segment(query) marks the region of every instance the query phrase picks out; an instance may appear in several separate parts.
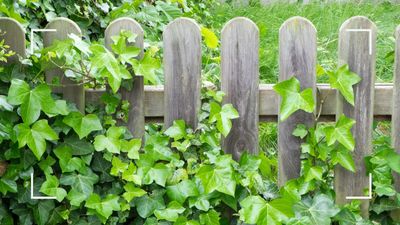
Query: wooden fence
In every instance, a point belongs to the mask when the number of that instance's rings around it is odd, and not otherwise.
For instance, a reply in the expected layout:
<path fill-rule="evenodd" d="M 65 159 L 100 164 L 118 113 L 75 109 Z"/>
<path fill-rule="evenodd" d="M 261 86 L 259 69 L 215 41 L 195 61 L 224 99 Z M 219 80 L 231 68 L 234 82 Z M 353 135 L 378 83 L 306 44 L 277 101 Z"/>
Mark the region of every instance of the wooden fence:
<path fill-rule="evenodd" d="M 346 202 L 345 196 L 363 196 L 363 189 L 368 186 L 368 177 L 366 173 L 363 158 L 372 152 L 371 138 L 373 118 L 392 119 L 393 135 L 393 146 L 400 152 L 400 28 L 396 32 L 396 45 L 395 80 L 394 84 L 374 84 L 375 70 L 375 48 L 377 28 L 367 17 L 355 16 L 344 22 L 339 31 L 339 65 L 348 64 L 350 69 L 362 77 L 362 81 L 355 86 L 355 107 L 343 101 L 341 96 L 325 84 L 316 84 L 317 32 L 312 23 L 305 18 L 297 17 L 290 18 L 280 27 L 279 49 L 280 53 L 279 66 L 280 72 L 279 77 L 281 81 L 295 75 L 300 80 L 302 88 L 312 88 L 319 103 L 321 99 L 325 99 L 322 109 L 322 118 L 332 120 L 342 112 L 357 121 L 352 131 L 356 141 L 356 146 L 353 155 L 357 169 L 356 174 L 349 172 L 338 166 L 335 170 L 335 186 L 338 204 Z M 196 126 L 198 121 L 197 116 L 200 107 L 201 69 L 201 37 L 199 27 L 195 21 L 187 18 L 178 18 L 166 26 L 163 36 L 164 46 L 164 64 L 165 86 L 144 86 L 142 77 L 136 75 L 132 92 L 122 91 L 123 98 L 130 101 L 132 108 L 129 117 L 128 127 L 137 138 L 143 136 L 145 120 L 163 120 L 168 127 L 176 119 L 184 119 L 190 126 Z M 259 84 L 259 32 L 257 27 L 250 19 L 239 17 L 227 22 L 221 33 L 221 88 L 226 94 L 223 102 L 232 104 L 239 110 L 240 118 L 233 121 L 232 131 L 222 144 L 224 151 L 232 153 L 236 160 L 245 149 L 255 154 L 258 150 L 258 121 L 275 121 L 277 118 L 280 98 L 273 92 L 271 84 Z M 310 125 L 315 122 L 311 113 L 297 112 L 284 122 L 279 122 L 279 184 L 283 184 L 289 179 L 299 177 L 300 167 L 300 140 L 291 135 L 295 124 L 302 123 Z M 25 32 L 18 22 L 8 18 L 0 18 L 0 29 L 6 32 L 5 42 L 21 56 L 25 58 Z M 47 29 L 56 29 L 57 32 L 43 33 L 44 46 L 48 46 L 55 40 L 65 39 L 69 33 L 81 34 L 79 27 L 71 20 L 64 18 L 56 18 L 47 25 Z M 84 111 L 85 102 L 96 102 L 105 90 L 84 90 L 82 85 L 54 90 L 62 93 L 65 99 L 75 102 L 80 110 Z M 105 44 L 109 48 L 111 36 L 118 35 L 121 29 L 130 30 L 138 35 L 135 45 L 143 49 L 143 30 L 137 22 L 129 18 L 120 18 L 109 25 L 105 32 Z M 48 79 L 60 75 L 63 71 L 54 70 L 45 72 Z M 400 179 L 396 178 L 397 187 L 400 192 Z M 71 83 L 63 78 L 63 83 Z M 367 200 L 363 207 L 369 206 Z M 11 61 L 17 61 L 15 57 Z"/>

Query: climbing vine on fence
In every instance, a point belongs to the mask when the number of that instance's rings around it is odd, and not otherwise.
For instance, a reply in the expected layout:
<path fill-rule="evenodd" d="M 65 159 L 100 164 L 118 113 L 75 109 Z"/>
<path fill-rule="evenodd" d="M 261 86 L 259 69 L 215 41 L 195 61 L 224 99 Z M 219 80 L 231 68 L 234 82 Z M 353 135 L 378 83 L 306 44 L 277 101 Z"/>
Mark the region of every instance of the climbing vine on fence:
<path fill-rule="evenodd" d="M 355 171 L 354 164 L 351 154 L 356 144 L 350 131 L 355 121 L 341 114 L 336 123 L 316 123 L 311 128 L 299 123 L 292 134 L 302 139 L 302 169 L 300 177 L 289 181 L 279 189 L 273 181 L 271 165 L 267 154 L 251 155 L 245 152 L 237 162 L 221 151 L 220 139 L 228 135 L 232 125 L 232 121 L 240 116 L 231 104 L 222 104 L 223 92 L 204 89 L 198 128 L 188 127 L 183 120 L 176 120 L 171 127 L 165 128 L 157 124 L 148 124 L 144 139 L 134 139 L 126 127 L 117 125 L 117 114 L 128 111 L 127 102 L 123 101 L 117 91 L 124 87 L 124 80 L 130 80 L 133 74 L 140 74 L 151 80 L 152 74 L 150 64 L 154 66 L 151 49 L 145 52 L 149 58 L 137 61 L 138 49 L 125 45 L 133 40 L 135 35 L 123 32 L 120 36 L 114 37 L 112 49 L 116 55 L 100 45 L 84 42 L 73 36 L 44 50 L 39 59 L 35 56 L 24 61 L 25 71 L 34 71 L 38 74 L 17 73 L 4 68 L 1 82 L 7 89 L 0 97 L 0 139 L 1 143 L 0 160 L 0 223 L 5 224 L 137 224 L 209 225 L 228 224 L 240 221 L 250 224 L 300 224 L 327 225 L 332 223 L 347 224 L 376 224 L 383 220 L 391 222 L 390 216 L 368 220 L 361 217 L 359 201 L 342 206 L 335 205 L 332 184 L 334 166 L 341 166 L 350 171 Z M 400 195 L 393 190 L 391 172 L 400 172 L 399 163 L 400 158 L 386 142 L 380 141 L 377 146 L 378 150 L 366 159 L 369 170 L 379 178 L 374 183 L 374 203 L 371 208 L 373 213 L 389 215 L 389 210 L 399 207 Z M 86 107 L 86 113 L 82 114 L 70 103 L 51 93 L 51 87 L 61 84 L 58 80 L 50 84 L 44 83 L 41 71 L 50 67 L 57 67 L 65 71 L 65 76 L 94 88 L 108 85 L 112 88 L 101 98 L 104 104 Z M 320 114 L 311 89 L 301 90 L 299 81 L 293 77 L 275 85 L 274 89 L 282 98 L 280 119 L 284 120 L 300 109 L 315 114 L 315 120 L 319 120 Z M 361 80 L 345 66 L 335 71 L 327 72 L 331 86 L 339 91 L 350 104 L 354 104 L 353 85 Z M 35 191 L 34 195 L 55 196 L 55 200 L 41 200 L 31 199 L 30 188 L 32 184 Z M 33 172 L 35 182 L 31 184 L 30 176 Z"/>

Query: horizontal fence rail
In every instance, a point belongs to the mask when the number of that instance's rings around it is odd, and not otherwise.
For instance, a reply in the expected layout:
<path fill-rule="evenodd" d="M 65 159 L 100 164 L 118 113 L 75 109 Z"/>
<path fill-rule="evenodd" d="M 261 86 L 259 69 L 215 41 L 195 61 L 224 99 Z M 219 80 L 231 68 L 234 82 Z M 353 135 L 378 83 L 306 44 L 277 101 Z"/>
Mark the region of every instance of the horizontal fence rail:
<path fill-rule="evenodd" d="M 299 80 L 302 89 L 313 88 L 317 104 L 323 103 L 321 109 L 321 119 L 327 121 L 334 121 L 342 113 L 357 121 L 352 130 L 356 143 L 353 156 L 357 170 L 356 174 L 350 173 L 339 166 L 335 170 L 335 180 L 336 202 L 340 204 L 348 203 L 344 196 L 351 195 L 361 195 L 369 180 L 365 173 L 364 158 L 372 152 L 372 119 L 392 119 L 392 132 L 393 146 L 400 154 L 400 27 L 396 31 L 394 84 L 375 84 L 375 55 L 377 26 L 366 17 L 355 16 L 345 21 L 339 31 L 339 65 L 347 64 L 350 70 L 362 77 L 362 81 L 354 86 L 355 100 L 354 106 L 347 104 L 341 95 L 327 84 L 316 84 L 317 46 L 317 31 L 310 21 L 301 17 L 293 17 L 284 22 L 279 31 L 279 80 L 285 80 L 294 76 Z M 168 126 L 176 119 L 183 119 L 193 127 L 197 127 L 200 104 L 201 72 L 201 41 L 200 28 L 196 21 L 186 18 L 178 18 L 165 27 L 163 34 L 165 86 L 143 86 L 143 78 L 138 74 L 132 79 L 133 87 L 131 91 L 121 90 L 122 99 L 129 100 L 131 108 L 127 126 L 135 137 L 143 137 L 145 121 L 163 122 Z M 232 132 L 222 140 L 222 148 L 225 152 L 230 153 L 237 159 L 243 151 L 247 150 L 256 155 L 258 151 L 258 121 L 278 121 L 280 98 L 273 90 L 273 84 L 259 84 L 259 30 L 251 20 L 240 16 L 227 22 L 221 33 L 221 89 L 225 92 L 224 103 L 231 103 L 239 112 L 240 118 L 233 120 Z M 294 124 L 303 123 L 311 125 L 315 122 L 310 113 L 296 112 L 284 122 L 278 122 L 279 185 L 284 184 L 287 180 L 298 177 L 300 173 L 300 140 L 292 135 Z M 26 56 L 25 31 L 17 21 L 7 18 L 0 18 L 0 29 L 7 34 L 2 37 L 7 45 L 22 58 Z M 106 90 L 84 90 L 82 86 L 57 88 L 52 91 L 62 94 L 64 98 L 75 103 L 82 112 L 86 104 L 100 102 L 100 97 Z M 142 50 L 138 58 L 143 56 L 143 42 L 145 34 L 139 23 L 130 18 L 120 18 L 109 24 L 105 32 L 105 46 L 109 47 L 112 35 L 116 35 L 123 29 L 135 33 L 139 36 L 134 44 Z M 57 40 L 65 39 L 69 33 L 81 34 L 79 27 L 75 22 L 65 18 L 56 18 L 45 27 L 60 30 L 55 33 L 44 34 L 44 47 Z M 48 82 L 54 77 L 63 77 L 63 71 L 59 70 L 45 71 Z M 363 215 L 368 217 L 368 201 L 363 201 Z M 400 176 L 395 176 L 396 189 L 400 192 Z M 17 62 L 18 57 L 14 56 L 9 63 Z M 62 84 L 71 84 L 66 77 Z"/>
<path fill-rule="evenodd" d="M 164 122 L 164 85 L 144 85 L 144 114 L 147 122 Z M 279 97 L 273 89 L 274 84 L 259 84 L 259 111 L 258 113 L 260 122 L 278 122 L 279 101 Z M 374 117 L 375 119 L 380 121 L 385 120 L 391 120 L 392 115 L 393 87 L 393 83 L 377 83 L 375 86 Z M 329 84 L 319 83 L 317 85 L 317 97 L 318 109 L 322 99 L 323 101 L 321 115 L 321 121 L 334 121 L 336 114 L 336 90 L 331 88 Z M 98 103 L 102 94 L 106 91 L 102 89 L 92 90 L 87 89 L 85 98 L 87 103 Z"/>

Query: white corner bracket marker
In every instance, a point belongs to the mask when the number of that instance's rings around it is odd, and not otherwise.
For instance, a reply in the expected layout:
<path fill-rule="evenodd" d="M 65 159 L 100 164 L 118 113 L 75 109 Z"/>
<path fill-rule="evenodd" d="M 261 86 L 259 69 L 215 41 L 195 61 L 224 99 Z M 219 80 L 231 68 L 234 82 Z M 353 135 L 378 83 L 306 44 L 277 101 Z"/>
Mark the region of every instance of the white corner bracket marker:
<path fill-rule="evenodd" d="M 369 38 L 369 55 L 372 55 L 372 30 L 370 29 L 348 29 L 345 31 L 350 32 L 368 32 Z"/>
<path fill-rule="evenodd" d="M 32 55 L 34 52 L 33 46 L 35 45 L 33 45 L 34 41 L 34 32 L 55 32 L 58 30 L 54 29 L 31 29 L 31 39 L 30 37 L 31 42 L 30 51 Z"/>
<path fill-rule="evenodd" d="M 35 174 L 31 173 L 31 199 L 43 200 L 56 199 L 56 197 L 48 196 L 34 196 L 33 191 L 34 193 L 34 187 L 33 189 L 34 183 L 33 177 L 34 175 Z"/>
<path fill-rule="evenodd" d="M 349 200 L 368 200 L 372 199 L 372 175 L 373 174 L 369 173 L 369 195 L 367 196 L 346 196 L 346 199 Z"/>

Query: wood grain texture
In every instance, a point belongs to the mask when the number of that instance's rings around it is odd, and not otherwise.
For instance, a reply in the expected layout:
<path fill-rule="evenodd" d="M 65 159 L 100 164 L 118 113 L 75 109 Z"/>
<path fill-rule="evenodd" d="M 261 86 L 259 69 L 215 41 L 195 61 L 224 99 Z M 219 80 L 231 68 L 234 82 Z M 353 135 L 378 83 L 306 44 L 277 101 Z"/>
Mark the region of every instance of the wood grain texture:
<path fill-rule="evenodd" d="M 8 58 L 8 60 L 7 64 L 11 64 L 17 62 L 18 62 L 18 56 L 25 58 L 26 56 L 25 34 L 25 30 L 21 25 L 19 22 L 14 19 L 5 17 L 1 17 L 0 20 L 0 31 L 2 35 L 0 36 L 0 40 L 4 40 L 4 43 L 10 47 L 9 51 L 10 50 L 14 51 L 16 54 Z"/>
<path fill-rule="evenodd" d="M 312 88 L 315 96 L 316 90 L 316 61 L 317 45 L 316 30 L 312 23 L 306 19 L 301 17 L 292 17 L 285 22 L 281 27 L 279 33 L 279 67 L 280 71 L 279 80 L 282 81 L 288 79 L 294 75 L 300 82 L 302 90 L 306 88 Z M 292 135 L 294 129 L 297 124 L 304 124 L 308 126 L 312 126 L 314 122 L 314 117 L 312 113 L 307 113 L 303 111 L 297 111 L 286 120 L 278 123 L 278 161 L 279 165 L 278 176 L 279 180 L 278 182 L 280 186 L 284 185 L 288 180 L 299 177 L 300 171 L 300 158 L 301 152 L 300 145 L 302 140 Z"/>
<path fill-rule="evenodd" d="M 355 99 L 355 103 L 354 107 L 345 101 L 342 96 L 338 93 L 337 109 L 337 119 L 343 112 L 348 118 L 353 118 L 356 122 L 352 129 L 352 132 L 356 143 L 353 155 L 357 173 L 353 173 L 340 166 L 335 167 L 335 181 L 336 199 L 337 203 L 342 204 L 347 203 L 346 196 L 364 196 L 363 190 L 368 187 L 369 181 L 364 162 L 364 157 L 368 155 L 372 152 L 372 134 L 373 112 L 374 89 L 376 42 L 376 28 L 375 24 L 365 17 L 357 16 L 349 19 L 342 24 L 339 33 L 339 65 L 348 64 L 350 70 L 362 77 L 362 81 L 354 86 Z M 368 200 L 363 200 L 362 209 L 363 216 L 368 216 Z M 371 31 L 363 31 L 359 32 L 349 31 L 349 29 L 366 29 Z"/>
<path fill-rule="evenodd" d="M 394 74 L 393 99 L 392 122 L 392 144 L 394 149 L 400 154 L 400 26 L 398 26 L 396 30 L 395 57 Z M 394 173 L 396 191 L 400 193 L 400 174 Z"/>
<path fill-rule="evenodd" d="M 75 103 L 78 109 L 84 114 L 85 109 L 85 91 L 83 85 L 78 85 L 74 82 L 64 76 L 64 72 L 59 69 L 53 69 L 46 71 L 46 82 L 51 84 L 55 77 L 59 77 L 61 83 L 65 87 L 53 88 L 54 93 L 62 93 L 64 99 L 69 101 Z M 56 29 L 56 32 L 44 32 L 43 37 L 44 47 L 48 47 L 56 40 L 64 40 L 68 38 L 68 35 L 72 33 L 81 36 L 81 31 L 77 24 L 71 20 L 64 18 L 60 17 L 54 19 L 48 23 L 45 29 Z"/>
<path fill-rule="evenodd" d="M 258 52 L 259 46 L 259 31 L 256 24 L 244 17 L 240 17 L 230 20 L 224 27 L 221 34 L 221 89 L 225 94 L 223 104 L 231 103 L 239 112 L 239 118 L 232 120 L 232 128 L 227 137 L 222 139 L 222 149 L 226 152 L 232 154 L 234 159 L 239 159 L 243 151 L 248 151 L 254 154 L 258 153 L 258 115 L 259 111 L 258 104 L 259 90 L 258 92 L 259 78 L 259 56 Z"/>
<path fill-rule="evenodd" d="M 123 100 L 128 100 L 130 104 L 130 110 L 128 114 L 128 121 L 126 125 L 132 134 L 136 138 L 142 138 L 144 134 L 145 119 L 144 112 L 144 82 L 142 76 L 134 76 L 133 74 L 134 78 L 127 82 L 134 82 L 131 91 L 125 89 L 121 87 L 120 92 Z M 120 34 L 121 30 L 127 30 L 137 35 L 134 45 L 142 50 L 137 58 L 139 59 L 143 57 L 143 46 L 144 32 L 142 28 L 139 23 L 132 19 L 123 17 L 115 20 L 109 24 L 105 31 L 105 44 L 107 48 L 111 51 L 112 37 Z M 117 121 L 121 124 L 122 124 L 122 121 Z"/>
<path fill-rule="evenodd" d="M 164 74 L 165 78 L 164 103 L 165 111 L 164 122 L 166 127 L 170 126 L 174 120 L 182 119 L 190 126 L 194 128 L 197 127 L 197 117 L 200 107 L 200 90 L 201 84 L 200 80 L 201 72 L 201 41 L 200 28 L 194 20 L 187 18 L 178 18 L 167 25 L 163 34 L 164 54 Z"/>

